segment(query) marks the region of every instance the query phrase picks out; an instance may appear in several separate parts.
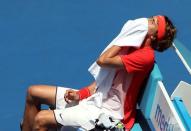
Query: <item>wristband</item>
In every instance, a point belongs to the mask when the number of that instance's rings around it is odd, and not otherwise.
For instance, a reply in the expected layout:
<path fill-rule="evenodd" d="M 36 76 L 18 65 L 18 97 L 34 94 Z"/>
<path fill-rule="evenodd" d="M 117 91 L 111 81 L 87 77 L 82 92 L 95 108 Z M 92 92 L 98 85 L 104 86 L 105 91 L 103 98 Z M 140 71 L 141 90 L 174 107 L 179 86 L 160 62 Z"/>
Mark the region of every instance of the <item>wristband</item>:
<path fill-rule="evenodd" d="M 89 89 L 86 87 L 81 89 L 77 92 L 79 95 L 79 100 L 82 100 L 90 96 L 91 95 Z"/>

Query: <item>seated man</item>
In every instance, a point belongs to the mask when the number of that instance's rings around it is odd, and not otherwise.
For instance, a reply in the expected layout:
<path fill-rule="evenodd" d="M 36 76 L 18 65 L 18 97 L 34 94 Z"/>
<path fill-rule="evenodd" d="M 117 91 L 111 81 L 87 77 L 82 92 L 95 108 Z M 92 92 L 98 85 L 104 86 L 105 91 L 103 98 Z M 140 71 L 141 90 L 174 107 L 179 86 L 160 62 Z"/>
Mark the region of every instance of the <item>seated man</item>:
<path fill-rule="evenodd" d="M 170 20 L 165 16 L 156 16 L 144 19 L 146 23 L 148 28 L 140 47 L 136 48 L 132 46 L 123 46 L 113 45 L 105 50 L 100 56 L 96 62 L 102 68 L 115 70 L 115 74 L 112 80 L 111 87 L 108 87 L 108 92 L 103 92 L 101 84 L 98 84 L 96 80 L 91 84 L 79 90 L 76 90 L 71 88 L 50 86 L 46 85 L 35 85 L 28 88 L 22 128 L 23 131 L 30 131 L 34 130 L 45 131 L 51 128 L 55 128 L 59 125 L 68 126 L 81 127 L 87 130 L 92 130 L 95 126 L 95 121 L 101 113 L 104 113 L 112 116 L 113 118 L 121 120 L 124 123 L 126 130 L 130 130 L 135 122 L 136 108 L 136 104 L 141 85 L 152 69 L 155 61 L 154 50 L 162 52 L 171 46 L 176 33 L 176 29 Z M 52 110 L 41 110 L 40 108 L 41 104 L 46 104 L 50 106 Z M 133 29 L 138 31 L 140 30 L 135 28 Z"/>

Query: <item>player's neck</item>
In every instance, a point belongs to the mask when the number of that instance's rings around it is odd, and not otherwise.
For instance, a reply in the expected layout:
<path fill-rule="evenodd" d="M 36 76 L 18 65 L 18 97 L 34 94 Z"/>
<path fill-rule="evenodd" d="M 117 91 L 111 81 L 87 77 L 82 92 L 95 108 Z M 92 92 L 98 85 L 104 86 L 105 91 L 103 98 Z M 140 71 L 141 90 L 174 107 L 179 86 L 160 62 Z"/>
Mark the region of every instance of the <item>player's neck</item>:
<path fill-rule="evenodd" d="M 147 47 L 151 47 L 151 40 L 148 36 L 144 41 L 141 47 L 142 48 Z"/>

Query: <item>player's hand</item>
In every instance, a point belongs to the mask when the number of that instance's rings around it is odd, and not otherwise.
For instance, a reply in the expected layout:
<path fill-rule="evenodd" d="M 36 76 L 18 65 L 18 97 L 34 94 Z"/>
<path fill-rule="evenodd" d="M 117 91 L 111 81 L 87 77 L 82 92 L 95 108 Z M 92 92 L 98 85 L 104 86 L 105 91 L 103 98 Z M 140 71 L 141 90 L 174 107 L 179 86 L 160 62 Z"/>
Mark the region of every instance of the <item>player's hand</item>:
<path fill-rule="evenodd" d="M 71 103 L 73 101 L 79 101 L 79 94 L 76 92 L 79 92 L 71 89 L 67 90 L 66 91 L 66 92 L 64 96 L 64 98 L 67 103 Z"/>

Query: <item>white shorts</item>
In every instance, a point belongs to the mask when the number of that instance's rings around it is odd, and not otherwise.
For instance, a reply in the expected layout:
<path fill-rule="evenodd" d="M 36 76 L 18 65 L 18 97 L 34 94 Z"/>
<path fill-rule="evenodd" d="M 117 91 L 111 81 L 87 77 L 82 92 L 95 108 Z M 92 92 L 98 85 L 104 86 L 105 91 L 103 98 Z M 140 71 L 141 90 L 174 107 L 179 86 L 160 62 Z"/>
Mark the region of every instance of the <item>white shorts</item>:
<path fill-rule="evenodd" d="M 56 121 L 60 124 L 64 126 L 81 127 L 87 130 L 90 130 L 94 128 L 95 126 L 95 121 L 99 116 L 101 113 L 101 112 L 100 108 L 99 108 L 94 105 L 89 104 L 91 105 L 84 104 L 84 102 L 83 101 L 87 100 L 86 99 L 79 102 L 79 104 L 77 103 L 72 103 L 70 104 L 66 103 L 65 99 L 64 98 L 65 91 L 69 89 L 70 88 L 61 87 L 57 87 L 56 98 L 56 108 L 54 111 Z"/>

